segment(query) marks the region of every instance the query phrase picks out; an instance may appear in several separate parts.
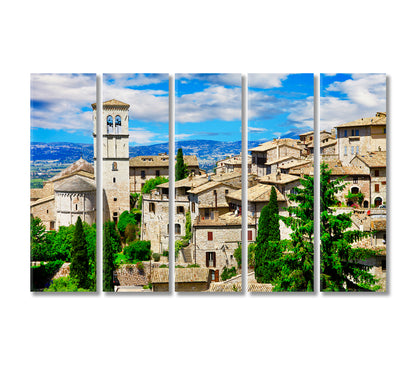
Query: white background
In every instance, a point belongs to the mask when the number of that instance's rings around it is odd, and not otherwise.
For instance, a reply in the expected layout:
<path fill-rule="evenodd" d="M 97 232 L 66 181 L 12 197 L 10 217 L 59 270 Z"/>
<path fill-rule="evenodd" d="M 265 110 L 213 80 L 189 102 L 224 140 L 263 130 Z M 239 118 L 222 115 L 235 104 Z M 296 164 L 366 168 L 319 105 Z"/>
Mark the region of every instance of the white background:
<path fill-rule="evenodd" d="M 236 373 L 286 372 L 291 373 L 407 373 L 414 371 L 415 333 L 415 259 L 414 181 L 415 71 L 415 30 L 414 13 L 404 1 L 351 1 L 346 2 L 324 1 L 286 1 L 283 7 L 273 1 L 147 1 L 142 5 L 125 1 L 103 1 L 92 4 L 84 0 L 67 2 L 49 1 L 6 2 L 1 6 L 1 162 L 1 278 L 2 286 L 0 370 L 4 373 L 117 373 L 129 370 L 133 372 Z M 389 158 L 389 293 L 385 295 L 266 295 L 262 296 L 180 295 L 76 296 L 34 295 L 29 292 L 29 113 L 30 76 L 31 72 L 118 72 L 185 73 L 196 72 L 287 73 L 384 72 L 388 74 Z"/>

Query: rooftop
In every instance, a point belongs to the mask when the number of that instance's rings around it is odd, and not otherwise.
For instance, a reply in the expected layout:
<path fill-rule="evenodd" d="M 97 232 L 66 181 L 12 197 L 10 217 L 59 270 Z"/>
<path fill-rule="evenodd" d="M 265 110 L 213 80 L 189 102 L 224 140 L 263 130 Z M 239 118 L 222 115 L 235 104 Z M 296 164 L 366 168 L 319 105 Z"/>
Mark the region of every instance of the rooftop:
<path fill-rule="evenodd" d="M 274 174 L 269 174 L 258 179 L 262 183 L 271 184 L 269 183 L 278 184 L 286 184 L 299 180 L 299 177 L 294 175 L 288 174 L 281 174 L 272 173 Z"/>
<path fill-rule="evenodd" d="M 127 109 L 131 106 L 128 104 L 115 99 L 113 99 L 103 102 L 103 107 L 124 107 Z M 96 109 L 96 103 L 91 104 L 91 105 L 93 109 Z"/>
<path fill-rule="evenodd" d="M 364 155 L 357 155 L 356 157 L 363 162 L 369 167 L 386 167 L 386 155 L 387 155 L 386 151 L 378 151 L 376 152 L 371 152 Z"/>
<path fill-rule="evenodd" d="M 138 156 L 134 157 L 129 160 L 129 167 L 169 167 L 169 155 L 150 155 L 148 156 Z M 198 167 L 198 161 L 196 155 L 190 155 L 188 156 L 184 156 L 184 162 L 190 167 Z"/>
<path fill-rule="evenodd" d="M 94 177 L 94 166 L 89 163 L 81 157 L 81 158 L 56 175 L 48 180 L 51 181 L 55 181 L 64 177 L 68 176 L 77 172 L 83 171 L 90 174 Z"/>
<path fill-rule="evenodd" d="M 256 185 L 247 189 L 247 195 L 248 201 L 257 202 L 268 202 L 270 199 L 271 188 L 275 188 L 277 196 L 277 201 L 285 201 L 284 196 L 276 188 L 266 184 L 260 183 Z M 242 193 L 242 189 L 232 192 L 227 195 L 227 198 L 236 200 L 241 201 L 242 199 L 241 195 Z"/>
<path fill-rule="evenodd" d="M 386 113 L 384 112 L 379 112 L 373 117 L 363 118 L 343 124 L 339 125 L 334 127 L 338 128 L 349 127 L 366 126 L 385 125 L 386 125 Z"/>
<path fill-rule="evenodd" d="M 76 175 L 70 178 L 69 178 L 65 181 L 54 188 L 55 192 L 80 192 L 95 191 L 96 187 L 95 188 L 95 183 L 79 176 Z"/>

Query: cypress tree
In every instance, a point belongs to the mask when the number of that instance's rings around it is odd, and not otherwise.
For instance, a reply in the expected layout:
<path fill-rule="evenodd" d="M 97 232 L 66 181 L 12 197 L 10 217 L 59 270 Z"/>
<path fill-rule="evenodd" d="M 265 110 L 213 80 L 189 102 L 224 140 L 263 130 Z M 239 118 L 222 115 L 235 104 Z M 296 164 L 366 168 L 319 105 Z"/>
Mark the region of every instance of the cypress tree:
<path fill-rule="evenodd" d="M 314 223 L 314 177 L 307 176 L 299 181 L 303 188 L 297 187 L 294 188 L 294 193 L 288 195 L 289 200 L 295 202 L 296 204 L 285 209 L 290 213 L 289 217 L 281 216 L 281 220 L 292 230 L 291 236 L 291 240 L 284 240 L 280 242 L 280 246 L 281 256 L 275 261 L 275 265 L 278 270 L 278 276 L 273 280 L 274 287 L 273 291 L 313 291 L 314 267 L 314 247 L 313 243 Z"/>
<path fill-rule="evenodd" d="M 75 227 L 74 238 L 73 237 L 71 256 L 70 277 L 74 279 L 78 283 L 78 287 L 83 288 L 88 288 L 88 273 L 89 265 L 88 256 L 87 243 L 81 219 L 82 218 L 78 217 Z"/>
<path fill-rule="evenodd" d="M 177 152 L 175 168 L 175 181 L 181 180 L 187 177 L 188 173 L 188 171 L 185 163 L 184 162 L 183 153 L 182 148 L 179 148 Z"/>
<path fill-rule="evenodd" d="M 111 292 L 114 290 L 113 285 L 113 273 L 115 269 L 115 265 L 114 261 L 115 259 L 115 255 L 111 235 L 111 227 L 107 221 L 104 226 L 104 233 L 103 238 L 104 236 L 103 251 L 103 292 Z"/>
<path fill-rule="evenodd" d="M 276 245 L 280 240 L 279 213 L 277 199 L 277 194 L 275 188 L 271 187 L 269 203 L 263 208 L 259 219 L 257 241 L 256 239 L 255 260 L 255 273 L 257 281 L 266 283 L 271 281 L 276 275 L 276 268 L 272 261 L 276 260 L 280 255 L 278 245 Z"/>
<path fill-rule="evenodd" d="M 363 261 L 378 254 L 378 251 L 370 249 L 353 247 L 352 244 L 361 239 L 370 236 L 373 232 L 363 232 L 359 230 L 349 230 L 352 226 L 351 213 L 347 213 L 335 214 L 335 209 L 331 208 L 338 203 L 336 194 L 344 189 L 345 185 L 340 178 L 330 181 L 331 173 L 326 164 L 322 164 L 320 181 L 321 185 L 321 218 L 320 222 L 321 240 L 321 273 L 320 277 L 321 287 L 321 291 L 371 291 L 380 288 L 376 285 L 377 280 L 369 271 L 370 267 L 363 264 Z"/>

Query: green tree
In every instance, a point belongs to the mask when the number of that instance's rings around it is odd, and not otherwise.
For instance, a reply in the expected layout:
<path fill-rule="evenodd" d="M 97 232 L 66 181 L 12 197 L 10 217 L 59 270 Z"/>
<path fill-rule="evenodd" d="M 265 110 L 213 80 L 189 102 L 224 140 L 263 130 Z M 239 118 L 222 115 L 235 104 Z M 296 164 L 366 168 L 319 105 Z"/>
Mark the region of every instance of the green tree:
<path fill-rule="evenodd" d="M 103 236 L 104 240 L 103 245 L 103 292 L 111 292 L 114 290 L 113 285 L 113 273 L 115 270 L 115 251 L 116 247 L 112 236 L 116 235 L 111 231 L 116 231 L 114 222 L 106 222 L 104 225 L 104 231 Z"/>
<path fill-rule="evenodd" d="M 255 264 L 254 269 L 257 281 L 264 283 L 271 282 L 276 275 L 276 268 L 273 261 L 277 259 L 279 255 L 278 246 L 272 243 L 278 243 L 280 239 L 279 213 L 277 200 L 277 196 L 275 188 L 271 187 L 269 203 L 262 209 L 259 220 L 255 251 Z"/>
<path fill-rule="evenodd" d="M 183 153 L 182 148 L 179 148 L 177 152 L 175 168 L 175 181 L 181 180 L 187 177 L 188 176 L 188 172 L 187 167 L 184 161 Z"/>
<path fill-rule="evenodd" d="M 117 224 L 117 227 L 119 231 L 121 236 L 124 237 L 125 231 L 126 228 L 129 223 L 131 223 L 135 225 L 137 224 L 134 213 L 130 213 L 128 210 L 122 212 L 119 218 L 119 220 Z"/>
<path fill-rule="evenodd" d="M 127 259 L 129 262 L 142 261 L 146 261 L 150 260 L 151 256 L 151 248 L 150 250 L 151 245 L 150 241 L 139 241 L 139 240 L 129 244 L 128 246 L 124 248 L 124 254 Z"/>
<path fill-rule="evenodd" d="M 352 226 L 351 213 L 347 213 L 335 214 L 335 211 L 331 207 L 336 205 L 338 201 L 335 195 L 344 189 L 345 185 L 341 178 L 331 181 L 331 171 L 324 162 L 321 166 L 320 182 L 321 194 L 320 200 L 321 206 L 320 221 L 321 243 L 321 272 L 320 279 L 322 291 L 370 291 L 378 289 L 376 277 L 369 273 L 370 267 L 363 264 L 363 261 L 378 254 L 378 251 L 370 249 L 353 247 L 353 243 L 371 235 L 371 232 L 364 232 L 357 230 L 349 230 Z"/>
<path fill-rule="evenodd" d="M 136 240 L 137 232 L 137 228 L 136 224 L 129 222 L 126 227 L 125 232 L 125 236 L 126 242 L 127 244 Z"/>
<path fill-rule="evenodd" d="M 166 177 L 160 176 L 158 177 L 152 178 L 146 181 L 141 189 L 141 194 L 139 194 L 138 202 L 137 205 L 139 210 L 141 211 L 142 207 L 142 202 L 143 194 L 147 194 L 148 193 L 159 185 L 167 182 L 170 180 Z"/>
<path fill-rule="evenodd" d="M 31 260 L 34 261 L 42 260 L 42 255 L 45 249 L 46 241 L 46 228 L 43 224 L 40 218 L 31 216 L 30 220 L 31 236 Z"/>
<path fill-rule="evenodd" d="M 75 280 L 76 280 L 80 288 L 88 289 L 88 277 L 89 263 L 88 256 L 87 243 L 84 231 L 82 222 L 80 217 L 78 217 L 75 227 L 74 238 L 73 237 L 71 256 L 70 277 Z"/>
<path fill-rule="evenodd" d="M 313 243 L 314 225 L 314 177 L 306 176 L 300 180 L 301 187 L 295 187 L 294 192 L 288 195 L 289 200 L 295 203 L 295 204 L 285 209 L 289 212 L 289 217 L 281 216 L 281 220 L 292 230 L 291 236 L 291 240 L 282 240 L 279 244 L 280 257 L 274 262 L 278 271 L 273 283 L 274 287 L 273 291 L 313 291 L 314 267 L 314 247 Z"/>

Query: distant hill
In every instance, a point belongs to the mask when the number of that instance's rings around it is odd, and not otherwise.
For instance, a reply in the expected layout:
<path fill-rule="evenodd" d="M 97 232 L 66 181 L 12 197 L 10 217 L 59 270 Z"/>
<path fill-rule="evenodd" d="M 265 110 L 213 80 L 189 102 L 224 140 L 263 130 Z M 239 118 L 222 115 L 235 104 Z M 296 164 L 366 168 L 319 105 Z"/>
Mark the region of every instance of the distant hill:
<path fill-rule="evenodd" d="M 92 164 L 93 160 L 93 144 L 70 143 L 66 142 L 48 143 L 33 142 L 31 145 L 31 161 L 38 161 L 54 160 L 63 163 L 71 163 L 77 161 L 81 156 Z M 196 155 L 201 162 L 201 167 L 211 169 L 215 162 L 228 156 L 241 153 L 241 141 L 230 142 L 207 140 L 187 140 L 181 141 L 175 143 L 175 153 L 178 148 L 182 148 L 185 155 Z M 169 151 L 168 143 L 162 143 L 146 146 L 130 146 L 130 157 L 134 157 L 144 155 L 155 155 Z M 249 141 L 248 148 L 254 147 L 262 142 L 257 141 Z"/>

